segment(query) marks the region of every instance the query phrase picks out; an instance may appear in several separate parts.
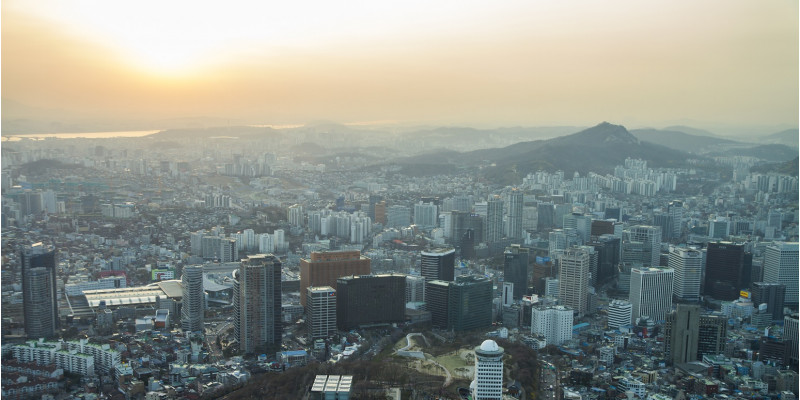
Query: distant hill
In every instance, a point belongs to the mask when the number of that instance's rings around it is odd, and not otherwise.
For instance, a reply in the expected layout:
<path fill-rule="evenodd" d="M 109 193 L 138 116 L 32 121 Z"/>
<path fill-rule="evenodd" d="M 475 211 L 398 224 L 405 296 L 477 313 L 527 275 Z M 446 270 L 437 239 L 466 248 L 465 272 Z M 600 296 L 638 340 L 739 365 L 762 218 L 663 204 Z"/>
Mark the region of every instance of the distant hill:
<path fill-rule="evenodd" d="M 800 130 L 796 129 L 790 129 L 772 134 L 761 138 L 761 142 L 773 144 L 780 144 L 796 148 L 800 147 Z"/>
<path fill-rule="evenodd" d="M 668 147 L 673 149 L 696 154 L 702 154 L 716 149 L 721 145 L 732 145 L 740 143 L 734 141 L 717 137 L 707 136 L 700 136 L 676 130 L 639 129 L 629 131 L 635 136 L 641 140 Z"/>
<path fill-rule="evenodd" d="M 690 135 L 699 136 L 703 136 L 720 138 L 720 136 L 716 134 L 709 131 L 703 129 L 695 128 L 683 125 L 672 125 L 674 126 L 669 126 L 662 129 L 662 130 L 667 131 L 672 131 L 683 132 Z"/>
<path fill-rule="evenodd" d="M 622 126 L 604 122 L 594 127 L 569 135 L 546 140 L 522 142 L 501 148 L 485 149 L 462 153 L 457 153 L 450 151 L 433 153 L 394 161 L 401 165 L 413 165 L 419 163 L 450 165 L 454 163 L 461 168 L 483 166 L 483 173 L 486 178 L 496 183 L 507 184 L 519 183 L 524 176 L 539 169 L 550 171 L 563 170 L 568 176 L 577 171 L 583 174 L 591 171 L 599 173 L 610 173 L 616 165 L 621 165 L 627 157 L 646 159 L 653 167 L 682 167 L 690 154 L 647 142 L 642 142 L 629 132 Z"/>
<path fill-rule="evenodd" d="M 768 144 L 766 145 L 762 145 L 743 148 L 736 148 L 730 149 L 720 152 L 709 153 L 709 155 L 738 156 L 744 156 L 755 157 L 766 161 L 775 162 L 781 162 L 788 161 L 798 156 L 798 149 L 779 144 Z"/>
<path fill-rule="evenodd" d="M 793 159 L 785 162 L 779 163 L 770 163 L 752 167 L 751 170 L 752 173 L 768 173 L 772 172 L 776 173 L 789 175 L 794 176 L 798 176 L 798 172 L 800 168 L 799 160 L 798 156 Z"/>
<path fill-rule="evenodd" d="M 207 139 L 218 137 L 235 137 L 251 139 L 283 138 L 282 134 L 276 130 L 268 127 L 233 126 L 229 127 L 194 128 L 180 129 L 172 129 L 161 131 L 149 136 L 159 140 L 184 140 Z"/>

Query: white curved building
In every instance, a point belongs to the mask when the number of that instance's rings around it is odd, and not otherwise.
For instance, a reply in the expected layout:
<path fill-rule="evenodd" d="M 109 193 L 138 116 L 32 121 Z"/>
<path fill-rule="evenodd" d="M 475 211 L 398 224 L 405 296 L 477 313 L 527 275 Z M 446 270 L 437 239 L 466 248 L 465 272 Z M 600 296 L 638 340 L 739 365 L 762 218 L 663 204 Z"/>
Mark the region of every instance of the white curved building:
<path fill-rule="evenodd" d="M 470 386 L 475 400 L 498 400 L 502 399 L 503 380 L 503 361 L 504 349 L 492 340 L 485 340 L 482 344 L 474 349 L 475 355 L 475 377 Z"/>

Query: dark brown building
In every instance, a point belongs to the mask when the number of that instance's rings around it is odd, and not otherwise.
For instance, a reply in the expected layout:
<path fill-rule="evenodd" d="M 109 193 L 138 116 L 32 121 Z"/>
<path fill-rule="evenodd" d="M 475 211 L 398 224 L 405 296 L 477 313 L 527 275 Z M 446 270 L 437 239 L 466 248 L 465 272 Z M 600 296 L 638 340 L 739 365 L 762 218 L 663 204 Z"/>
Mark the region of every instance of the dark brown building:
<path fill-rule="evenodd" d="M 367 275 L 371 273 L 371 259 L 361 255 L 360 251 L 346 251 L 312 252 L 309 259 L 301 259 L 300 264 L 300 297 L 301 303 L 305 308 L 306 304 L 306 300 L 305 296 L 307 288 L 311 286 L 331 286 L 338 291 L 337 283 L 337 279 L 344 276 L 357 275 Z"/>

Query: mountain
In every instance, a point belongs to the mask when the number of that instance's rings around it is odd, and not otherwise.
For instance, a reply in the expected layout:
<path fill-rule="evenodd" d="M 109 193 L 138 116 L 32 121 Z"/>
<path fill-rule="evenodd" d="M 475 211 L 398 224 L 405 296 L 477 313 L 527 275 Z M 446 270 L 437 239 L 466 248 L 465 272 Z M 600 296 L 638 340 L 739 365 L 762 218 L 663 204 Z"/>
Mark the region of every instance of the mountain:
<path fill-rule="evenodd" d="M 676 130 L 662 130 L 647 128 L 631 130 L 630 132 L 640 140 L 648 142 L 678 150 L 696 154 L 701 154 L 718 149 L 722 145 L 735 145 L 740 143 L 734 141 L 717 137 L 705 136 L 700 136 Z"/>
<path fill-rule="evenodd" d="M 683 125 L 674 125 L 663 128 L 663 130 L 668 131 L 672 131 L 683 132 L 691 135 L 698 136 L 704 136 L 711 137 L 720 138 L 721 136 L 706 130 Z"/>
<path fill-rule="evenodd" d="M 652 167 L 682 167 L 689 154 L 652 143 L 640 141 L 622 126 L 604 122 L 594 127 L 569 135 L 546 140 L 523 142 L 500 148 L 477 150 L 464 153 L 444 152 L 431 153 L 415 157 L 397 160 L 397 164 L 409 166 L 424 163 L 432 168 L 436 165 L 455 165 L 461 168 L 469 167 L 476 168 L 481 167 L 485 177 L 495 183 L 508 184 L 518 183 L 529 173 L 540 169 L 550 171 L 562 170 L 567 175 L 572 175 L 575 171 L 585 174 L 591 171 L 604 174 L 612 172 L 614 167 L 623 164 L 626 158 L 640 158 L 648 161 Z"/>
<path fill-rule="evenodd" d="M 768 173 L 772 172 L 794 176 L 798 176 L 799 166 L 799 162 L 800 160 L 797 156 L 793 159 L 785 162 L 779 163 L 770 163 L 752 167 L 750 170 L 753 173 Z"/>
<path fill-rule="evenodd" d="M 799 147 L 800 130 L 796 129 L 789 129 L 768 135 L 760 139 L 763 142 L 773 144 L 780 144 L 795 148 Z"/>
<path fill-rule="evenodd" d="M 734 148 L 723 151 L 710 153 L 707 155 L 734 156 L 743 156 L 754 157 L 771 162 L 783 162 L 791 160 L 798 156 L 798 149 L 780 144 L 767 144 L 765 145 L 761 145 L 742 148 Z"/>

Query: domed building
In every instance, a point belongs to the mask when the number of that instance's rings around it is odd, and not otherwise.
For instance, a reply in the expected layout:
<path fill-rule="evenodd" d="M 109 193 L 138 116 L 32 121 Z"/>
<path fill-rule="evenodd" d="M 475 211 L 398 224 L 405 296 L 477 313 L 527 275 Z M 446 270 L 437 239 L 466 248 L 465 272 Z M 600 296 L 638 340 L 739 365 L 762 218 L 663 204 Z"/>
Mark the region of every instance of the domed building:
<path fill-rule="evenodd" d="M 503 361 L 504 349 L 497 344 L 494 340 L 485 340 L 482 344 L 474 349 L 475 357 L 475 376 L 470 386 L 475 400 L 498 400 L 502 399 L 503 380 Z"/>

